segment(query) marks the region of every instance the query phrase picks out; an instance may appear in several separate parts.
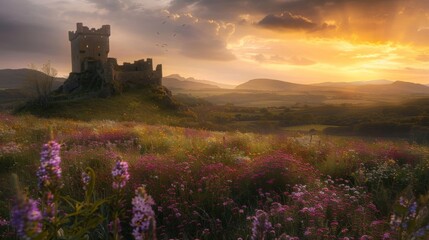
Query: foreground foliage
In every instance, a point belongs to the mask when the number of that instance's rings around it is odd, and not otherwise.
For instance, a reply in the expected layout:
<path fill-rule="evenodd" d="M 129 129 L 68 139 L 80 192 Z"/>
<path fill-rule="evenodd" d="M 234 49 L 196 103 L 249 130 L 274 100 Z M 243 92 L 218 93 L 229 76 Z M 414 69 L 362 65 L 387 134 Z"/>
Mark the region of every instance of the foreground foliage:
<path fill-rule="evenodd" d="M 429 175 L 428 147 L 392 141 L 326 138 L 311 141 L 309 136 L 264 135 L 215 132 L 163 126 L 151 126 L 130 122 L 96 121 L 90 123 L 65 120 L 46 120 L 29 117 L 18 117 L 0 115 L 0 176 L 1 180 L 0 205 L 0 236 L 7 239 L 16 236 L 65 239 L 80 238 L 101 239 L 156 239 L 390 239 L 427 239 L 429 231 L 428 201 Z M 14 189 L 9 180 L 12 172 L 19 174 L 22 186 L 28 186 L 27 190 L 20 188 Z M 42 145 L 50 139 L 48 127 L 53 127 L 56 141 Z M 42 148 L 41 158 L 38 151 Z"/>

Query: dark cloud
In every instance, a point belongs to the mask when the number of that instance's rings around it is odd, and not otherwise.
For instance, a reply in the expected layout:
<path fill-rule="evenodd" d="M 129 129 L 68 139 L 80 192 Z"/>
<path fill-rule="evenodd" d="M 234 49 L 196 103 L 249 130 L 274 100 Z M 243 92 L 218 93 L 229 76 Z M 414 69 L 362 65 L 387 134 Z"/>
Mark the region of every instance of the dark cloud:
<path fill-rule="evenodd" d="M 287 0 L 283 1 L 275 0 L 233 0 L 172 0 L 170 3 L 170 9 L 177 11 L 192 11 L 201 17 L 208 17 L 218 19 L 222 19 L 241 14 L 250 14 L 259 13 L 264 15 L 271 14 L 277 14 L 288 11 L 308 17 L 317 18 L 321 17 L 325 14 L 339 10 L 346 14 L 353 8 L 361 10 L 373 16 L 381 16 L 397 8 L 398 3 L 406 3 L 411 1 L 409 0 L 327 0 Z M 419 0 L 412 0 L 413 3 Z"/>
<path fill-rule="evenodd" d="M 0 18 L 0 54 L 9 51 L 18 52 L 49 53 L 53 54 L 58 53 L 58 50 L 61 49 L 61 44 L 59 44 L 55 41 L 58 37 L 55 30 L 45 26 L 42 26 L 30 23 L 25 23 L 13 22 L 6 20 Z"/>
<path fill-rule="evenodd" d="M 42 53 L 49 55 L 58 54 L 62 47 L 62 44 L 57 40 L 62 37 L 59 29 L 47 17 L 54 13 L 46 9 L 40 8 L 25 0 L 21 1 L 14 1 L 0 0 L 2 7 L 0 11 L 0 55 L 3 55 L 7 52 L 19 52 Z"/>
<path fill-rule="evenodd" d="M 429 35 L 417 30 L 427 27 L 427 15 L 429 8 L 427 1 L 415 0 L 286 0 L 282 1 L 276 0 L 188 0 L 172 0 L 169 8 L 175 11 L 192 12 L 195 16 L 208 19 L 234 21 L 242 23 L 240 16 L 248 14 L 259 18 L 260 26 L 264 26 L 281 31 L 287 30 L 292 31 L 312 31 L 316 36 L 341 38 L 374 42 L 401 42 L 425 44 L 429 41 Z M 335 29 L 335 32 L 318 31 L 318 30 Z"/>
<path fill-rule="evenodd" d="M 122 10 L 122 9 L 124 6 L 123 2 L 119 0 L 88 0 L 88 2 L 95 4 L 98 8 L 107 9 L 105 10 L 113 11 Z"/>
<path fill-rule="evenodd" d="M 18 1 L 12 0 L 0 0 L 0 55 L 8 59 L 12 55 L 20 52 L 29 54 L 31 53 L 41 57 L 40 61 L 52 60 L 60 55 L 61 61 L 56 63 L 68 68 L 69 64 L 69 44 L 67 32 L 74 30 L 76 22 L 83 22 L 86 26 L 98 28 L 103 24 L 108 24 L 112 25 L 111 48 L 111 57 L 119 57 L 118 61 L 123 61 L 120 55 L 138 55 L 142 57 L 154 57 L 174 52 L 190 58 L 224 61 L 232 60 L 236 57 L 227 48 L 227 40 L 233 30 L 230 25 L 223 22 L 198 19 L 189 14 L 182 14 L 164 13 L 159 9 L 142 7 L 141 1 L 133 0 L 83 0 L 88 3 L 85 8 L 70 1 L 60 1 L 49 4 L 37 4 L 33 1 L 27 0 Z M 3 58 L 0 64 L 7 60 Z M 27 60 L 23 64 L 28 64 Z"/>
<path fill-rule="evenodd" d="M 246 13 L 250 14 L 258 12 L 266 6 L 270 5 L 271 0 L 268 0 L 268 5 L 264 5 L 266 1 L 254 0 L 171 0 L 169 10 L 176 12 L 191 12 L 198 17 L 209 19 L 225 20 L 229 20 L 236 19 L 238 14 L 242 13 Z"/>
<path fill-rule="evenodd" d="M 277 29 L 285 29 L 302 30 L 311 31 L 322 30 L 331 28 L 335 28 L 335 26 L 329 25 L 325 23 L 318 24 L 307 18 L 303 16 L 299 15 L 295 15 L 289 12 L 285 12 L 278 15 L 270 14 L 266 16 L 260 21 L 259 21 L 258 25 L 268 28 Z"/>
<path fill-rule="evenodd" d="M 258 24 L 265 27 L 272 28 L 278 28 L 295 29 L 308 30 L 313 29 L 317 27 L 317 24 L 306 18 L 302 16 L 296 15 L 291 14 L 290 12 L 286 12 L 279 15 L 270 14 L 263 18 Z"/>
<path fill-rule="evenodd" d="M 141 4 L 133 0 L 86 0 L 90 3 L 94 3 L 96 7 L 107 10 L 110 12 L 120 11 L 125 10 L 132 10 L 139 9 L 143 6 Z"/>

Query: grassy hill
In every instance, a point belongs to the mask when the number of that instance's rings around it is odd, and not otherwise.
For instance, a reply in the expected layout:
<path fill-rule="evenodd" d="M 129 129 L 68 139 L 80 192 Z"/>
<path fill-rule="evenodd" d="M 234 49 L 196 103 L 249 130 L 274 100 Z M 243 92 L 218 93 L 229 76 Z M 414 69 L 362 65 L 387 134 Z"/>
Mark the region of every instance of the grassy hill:
<path fill-rule="evenodd" d="M 278 80 L 268 79 L 253 79 L 239 85 L 234 89 L 250 90 L 265 91 L 281 91 L 302 90 L 309 90 L 314 88 L 313 86 L 293 83 Z"/>
<path fill-rule="evenodd" d="M 35 96 L 35 88 L 30 82 L 30 78 L 41 79 L 47 76 L 43 73 L 36 70 L 28 69 L 0 69 L 0 111 L 9 111 L 18 105 L 24 103 L 30 99 Z M 63 78 L 55 78 L 55 79 L 52 85 L 52 89 L 56 89 L 62 84 L 65 79 Z"/>
<path fill-rule="evenodd" d="M 35 70 L 29 69 L 0 69 L 0 89 L 4 88 L 5 89 L 17 89 L 25 87 L 28 81 L 29 76 L 35 76 L 40 78 L 46 74 L 43 73 Z M 59 87 L 65 79 L 63 78 L 55 78 L 55 80 L 53 84 L 54 89 Z"/>
<path fill-rule="evenodd" d="M 164 92 L 163 88 L 158 89 L 144 88 L 139 89 L 131 89 L 125 93 L 108 98 L 79 98 L 71 100 L 64 100 L 51 103 L 47 108 L 42 108 L 36 105 L 27 105 L 18 109 L 15 113 L 22 114 L 30 113 L 36 116 L 51 118 L 63 118 L 88 121 L 93 120 L 133 121 L 144 122 L 150 124 L 157 124 L 176 125 L 190 117 L 186 115 L 185 110 L 178 110 L 176 106 L 169 105 L 175 100 L 170 99 L 166 100 L 169 96 Z"/>

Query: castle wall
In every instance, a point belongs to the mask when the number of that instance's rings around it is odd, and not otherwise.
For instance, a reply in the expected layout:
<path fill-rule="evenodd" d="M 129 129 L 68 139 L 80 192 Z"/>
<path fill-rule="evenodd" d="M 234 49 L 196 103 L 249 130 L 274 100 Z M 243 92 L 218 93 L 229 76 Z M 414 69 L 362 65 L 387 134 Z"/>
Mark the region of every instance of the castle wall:
<path fill-rule="evenodd" d="M 116 76 L 117 68 L 118 67 L 117 60 L 114 58 L 108 58 L 107 62 L 105 63 L 103 67 L 104 73 L 105 82 L 107 83 L 111 83 L 115 80 Z"/>
<path fill-rule="evenodd" d="M 115 80 L 117 80 L 125 83 L 129 83 L 137 85 L 161 85 L 162 77 L 162 70 L 159 66 L 157 70 L 153 71 L 152 69 L 150 70 L 147 69 L 143 71 L 136 70 L 132 71 L 115 71 Z"/>
<path fill-rule="evenodd" d="M 115 74 L 116 79 L 122 82 L 123 82 L 134 85 L 161 85 L 161 78 L 158 78 L 154 76 L 149 76 L 141 72 L 116 72 L 116 76 Z"/>
<path fill-rule="evenodd" d="M 142 85 L 150 84 L 161 85 L 162 77 L 162 65 L 158 64 L 154 72 L 152 64 L 152 59 L 148 58 L 147 60 L 142 59 L 134 62 L 135 63 L 125 63 L 116 67 L 115 76 L 115 80 L 130 82 L 136 84 L 144 84 Z"/>

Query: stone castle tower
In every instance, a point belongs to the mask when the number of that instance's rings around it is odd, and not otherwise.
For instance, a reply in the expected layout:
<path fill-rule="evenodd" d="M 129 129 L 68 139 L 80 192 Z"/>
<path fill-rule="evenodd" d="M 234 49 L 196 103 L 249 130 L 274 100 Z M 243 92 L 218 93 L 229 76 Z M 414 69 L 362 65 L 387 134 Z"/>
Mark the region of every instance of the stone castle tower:
<path fill-rule="evenodd" d="M 149 85 L 162 86 L 162 65 L 158 64 L 154 71 L 151 58 L 138 60 L 133 63 L 126 63 L 118 66 L 117 59 L 108 57 L 109 51 L 109 38 L 111 34 L 110 25 L 103 25 L 100 29 L 90 28 L 78 22 L 76 31 L 69 31 L 69 39 L 71 43 L 72 71 L 68 78 L 60 88 L 59 91 L 67 94 L 71 93 L 98 92 L 108 95 L 119 91 L 118 89 Z"/>
<path fill-rule="evenodd" d="M 91 67 L 95 62 L 99 62 L 103 63 L 107 62 L 109 50 L 110 25 L 104 25 L 99 29 L 94 28 L 90 29 L 81 23 L 77 23 L 77 30 L 74 32 L 69 30 L 69 39 L 71 43 L 72 71 L 72 72 L 77 73 L 83 72 Z"/>

